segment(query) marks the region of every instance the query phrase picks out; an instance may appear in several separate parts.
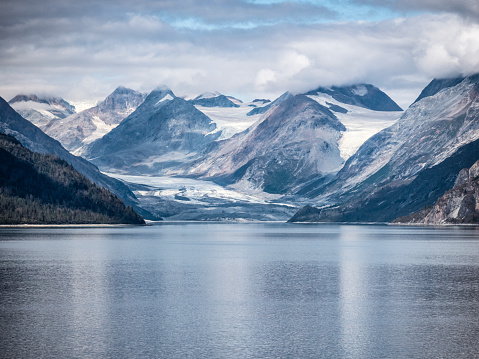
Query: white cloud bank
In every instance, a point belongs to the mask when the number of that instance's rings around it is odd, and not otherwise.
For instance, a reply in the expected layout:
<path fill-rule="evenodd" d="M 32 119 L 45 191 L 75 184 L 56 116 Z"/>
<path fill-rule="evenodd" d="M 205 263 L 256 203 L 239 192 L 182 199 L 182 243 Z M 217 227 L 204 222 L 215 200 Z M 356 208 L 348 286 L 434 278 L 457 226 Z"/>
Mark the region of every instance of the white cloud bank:
<path fill-rule="evenodd" d="M 333 16 L 324 9 L 305 4 L 296 9 L 290 1 L 275 10 L 269 20 L 275 24 L 252 26 L 248 28 L 225 27 L 226 12 L 217 14 L 218 20 L 203 9 L 198 11 L 202 20 L 223 25 L 202 31 L 174 27 L 165 20 L 165 10 L 146 12 L 138 7 L 129 12 L 112 5 L 109 15 L 104 10 L 80 12 L 81 16 L 70 16 L 66 10 L 38 17 L 32 12 L 14 21 L 1 17 L 3 24 L 0 28 L 0 96 L 8 99 L 21 92 L 49 93 L 71 100 L 95 101 L 104 98 L 119 84 L 148 92 L 159 84 L 167 84 L 179 95 L 215 90 L 249 100 L 258 97 L 275 97 L 285 91 L 300 92 L 323 86 L 368 82 L 382 88 L 403 107 L 412 102 L 419 92 L 432 78 L 471 74 L 479 71 L 479 26 L 473 19 L 450 13 L 426 14 L 377 22 L 307 23 L 303 24 L 293 21 L 280 22 L 281 12 L 291 11 L 291 18 L 297 19 L 306 12 L 316 10 L 315 16 Z M 236 4 L 238 14 L 234 18 L 235 23 L 259 16 L 252 4 L 242 7 L 243 2 L 238 0 Z M 173 2 L 166 1 L 161 3 L 173 7 Z"/>

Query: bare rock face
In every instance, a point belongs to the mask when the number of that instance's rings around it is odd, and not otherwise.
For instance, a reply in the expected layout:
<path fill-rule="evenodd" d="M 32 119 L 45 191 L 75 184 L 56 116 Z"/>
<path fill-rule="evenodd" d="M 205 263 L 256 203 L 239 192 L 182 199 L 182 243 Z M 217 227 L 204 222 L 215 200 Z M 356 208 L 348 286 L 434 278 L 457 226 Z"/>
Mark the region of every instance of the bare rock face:
<path fill-rule="evenodd" d="M 399 218 L 393 222 L 398 223 L 412 223 L 433 225 L 440 224 L 475 224 L 479 223 L 479 160 L 470 168 L 466 168 L 460 171 L 455 182 L 454 187 L 437 200 L 433 207 L 426 211 L 423 211 L 412 216 Z"/>

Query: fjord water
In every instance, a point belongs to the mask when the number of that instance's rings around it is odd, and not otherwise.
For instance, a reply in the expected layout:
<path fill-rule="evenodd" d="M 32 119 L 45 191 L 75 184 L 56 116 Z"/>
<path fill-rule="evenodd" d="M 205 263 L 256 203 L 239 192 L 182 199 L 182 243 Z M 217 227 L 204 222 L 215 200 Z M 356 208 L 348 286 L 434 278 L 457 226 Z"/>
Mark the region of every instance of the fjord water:
<path fill-rule="evenodd" d="M 178 223 L 141 227 L 75 228 L 0 228 L 0 358 L 439 358 L 475 358 L 479 350 L 479 228 L 446 228 L 338 225 L 250 224 L 182 224 Z"/>

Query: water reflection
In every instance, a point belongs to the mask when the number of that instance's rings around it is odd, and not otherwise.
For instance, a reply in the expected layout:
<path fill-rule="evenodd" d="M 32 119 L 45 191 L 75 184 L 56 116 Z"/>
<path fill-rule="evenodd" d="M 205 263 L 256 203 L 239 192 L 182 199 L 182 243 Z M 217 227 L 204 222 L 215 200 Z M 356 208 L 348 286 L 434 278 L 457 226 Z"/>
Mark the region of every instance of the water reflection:
<path fill-rule="evenodd" d="M 116 358 L 120 357 L 213 358 L 238 357 L 373 358 L 473 357 L 479 350 L 479 244 L 474 231 L 454 229 L 405 229 L 374 226 L 204 225 L 161 225 L 154 228 L 54 229 L 0 232 L 0 356 L 28 358 L 51 357 L 79 357 Z"/>
<path fill-rule="evenodd" d="M 371 302 L 368 297 L 369 297 L 370 280 L 365 263 L 367 263 L 368 249 L 363 246 L 361 242 L 363 239 L 359 232 L 357 227 L 352 227 L 346 226 L 341 228 L 339 240 L 340 240 L 340 252 L 339 256 L 340 270 L 340 295 L 339 293 L 341 316 L 341 338 L 342 346 L 347 357 L 356 358 L 368 358 L 369 354 L 367 350 L 371 341 L 370 324 L 371 313 L 375 308 L 371 308 Z"/>

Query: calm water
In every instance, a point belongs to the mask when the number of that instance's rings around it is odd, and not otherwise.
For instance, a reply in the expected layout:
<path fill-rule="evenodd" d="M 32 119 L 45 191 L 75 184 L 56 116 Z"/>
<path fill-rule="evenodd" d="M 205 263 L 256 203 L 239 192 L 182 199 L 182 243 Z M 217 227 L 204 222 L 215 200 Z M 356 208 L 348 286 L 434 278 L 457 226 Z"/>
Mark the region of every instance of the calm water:
<path fill-rule="evenodd" d="M 80 228 L 0 229 L 0 358 L 479 358 L 479 228 L 414 228 L 369 226 L 258 224 L 164 224 L 159 226 L 116 228 Z"/>

